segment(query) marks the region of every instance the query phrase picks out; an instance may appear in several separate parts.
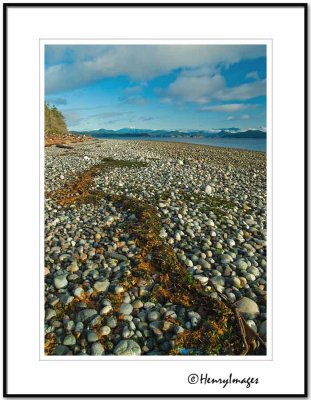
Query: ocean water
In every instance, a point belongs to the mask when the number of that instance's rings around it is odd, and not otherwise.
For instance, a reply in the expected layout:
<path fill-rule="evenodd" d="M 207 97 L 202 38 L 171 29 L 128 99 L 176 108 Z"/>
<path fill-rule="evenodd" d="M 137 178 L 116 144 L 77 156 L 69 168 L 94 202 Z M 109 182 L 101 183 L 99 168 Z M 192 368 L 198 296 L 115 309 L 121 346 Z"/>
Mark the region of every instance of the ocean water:
<path fill-rule="evenodd" d="M 205 145 L 220 147 L 241 149 L 248 150 L 266 152 L 266 139 L 258 138 L 189 138 L 163 137 L 159 138 L 145 137 L 131 137 L 130 135 L 126 136 L 119 137 L 116 135 L 114 136 L 110 136 L 96 137 L 99 139 L 113 139 L 143 141 L 155 141 L 178 142 Z"/>

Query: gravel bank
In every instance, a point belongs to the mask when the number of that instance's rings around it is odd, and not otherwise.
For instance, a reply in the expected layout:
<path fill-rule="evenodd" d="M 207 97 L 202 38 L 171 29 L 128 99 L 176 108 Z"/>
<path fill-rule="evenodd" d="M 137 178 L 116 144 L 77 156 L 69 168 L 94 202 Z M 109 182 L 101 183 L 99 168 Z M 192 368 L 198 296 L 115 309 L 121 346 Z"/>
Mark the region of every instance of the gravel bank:
<path fill-rule="evenodd" d="M 266 155 L 262 153 L 179 143 L 108 140 L 71 144 L 69 148 L 49 147 L 45 149 L 45 309 L 46 354 L 59 355 L 157 355 L 180 354 L 239 354 L 238 335 L 231 314 L 223 310 L 221 317 L 214 311 L 220 300 L 215 288 L 237 306 L 248 325 L 265 340 L 266 334 Z M 200 304 L 200 293 L 204 295 Z"/>

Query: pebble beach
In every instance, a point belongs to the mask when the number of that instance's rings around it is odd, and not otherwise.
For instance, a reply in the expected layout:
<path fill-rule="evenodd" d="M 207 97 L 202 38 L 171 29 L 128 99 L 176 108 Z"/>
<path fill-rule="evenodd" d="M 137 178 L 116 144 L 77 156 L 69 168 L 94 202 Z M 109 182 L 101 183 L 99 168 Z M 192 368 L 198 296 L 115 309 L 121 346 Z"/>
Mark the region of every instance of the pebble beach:
<path fill-rule="evenodd" d="M 236 307 L 246 323 L 262 340 L 266 342 L 266 287 L 266 153 L 182 143 L 115 140 L 91 140 L 85 142 L 46 147 L 45 152 L 45 351 L 47 355 L 105 356 L 176 355 L 236 355 L 241 353 L 242 346 L 234 314 L 222 305 L 222 297 Z M 256 344 L 252 352 L 256 355 Z"/>

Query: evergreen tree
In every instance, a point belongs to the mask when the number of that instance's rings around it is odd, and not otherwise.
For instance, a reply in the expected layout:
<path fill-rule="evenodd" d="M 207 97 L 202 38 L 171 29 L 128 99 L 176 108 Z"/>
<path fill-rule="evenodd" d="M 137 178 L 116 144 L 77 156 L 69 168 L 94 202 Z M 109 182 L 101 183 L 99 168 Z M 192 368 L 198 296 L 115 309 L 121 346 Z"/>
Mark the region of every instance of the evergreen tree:
<path fill-rule="evenodd" d="M 51 107 L 46 103 L 45 104 L 45 133 L 46 135 L 50 135 L 61 136 L 66 135 L 69 133 L 66 125 L 65 119 L 63 115 L 55 106 Z"/>

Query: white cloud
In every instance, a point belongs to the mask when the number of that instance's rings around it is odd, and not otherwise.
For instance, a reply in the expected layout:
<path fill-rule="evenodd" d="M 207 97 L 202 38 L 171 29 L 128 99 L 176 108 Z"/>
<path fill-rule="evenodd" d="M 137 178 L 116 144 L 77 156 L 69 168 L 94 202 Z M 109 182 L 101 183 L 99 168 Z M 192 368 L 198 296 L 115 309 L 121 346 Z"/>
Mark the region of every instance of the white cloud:
<path fill-rule="evenodd" d="M 106 123 L 106 119 L 110 119 L 114 117 L 123 117 L 131 113 L 127 111 L 111 112 L 103 112 L 95 114 L 90 115 L 86 115 L 81 116 L 81 114 L 73 111 L 62 111 L 66 121 L 70 129 L 79 129 L 82 127 L 84 127 L 80 129 L 84 129 L 92 125 L 102 127 L 101 124 Z M 117 119 L 120 120 L 120 118 Z"/>
<path fill-rule="evenodd" d="M 141 91 L 142 89 L 142 87 L 138 85 L 130 87 L 129 87 L 125 89 L 125 92 L 128 94 L 136 93 Z"/>
<path fill-rule="evenodd" d="M 257 71 L 253 71 L 251 72 L 247 74 L 246 74 L 245 78 L 250 79 L 259 80 L 260 78 Z"/>
<path fill-rule="evenodd" d="M 214 96 L 217 100 L 227 101 L 234 100 L 245 100 L 257 97 L 266 95 L 266 80 L 262 80 L 251 83 L 243 84 L 239 86 L 230 88 L 226 88 L 215 93 Z"/>
<path fill-rule="evenodd" d="M 254 45 L 118 45 L 66 46 L 48 45 L 46 49 L 46 93 L 54 93 L 71 90 L 91 83 L 104 78 L 125 75 L 134 81 L 145 81 L 168 73 L 178 68 L 197 68 L 198 66 L 223 64 L 228 65 L 244 59 L 250 59 L 266 56 L 266 46 Z"/>
<path fill-rule="evenodd" d="M 231 115 L 226 118 L 227 121 L 233 121 L 246 120 L 250 119 L 250 116 L 247 114 L 243 114 L 243 115 L 239 117 L 235 116 L 233 116 Z"/>
<path fill-rule="evenodd" d="M 193 70 L 191 76 L 182 72 L 173 83 L 170 84 L 167 91 L 166 97 L 172 98 L 183 101 L 204 104 L 214 100 L 223 101 L 246 100 L 260 96 L 266 95 L 266 81 L 262 80 L 234 87 L 226 88 L 224 78 L 218 74 L 202 75 L 200 72 L 196 77 L 195 70 Z"/>
<path fill-rule="evenodd" d="M 206 103 L 213 94 L 221 90 L 225 87 L 225 82 L 223 76 L 216 74 L 211 76 L 186 76 L 182 75 L 177 78 L 173 83 L 169 85 L 168 90 L 168 96 L 170 97 L 177 98 L 183 101 L 187 101 L 199 103 Z"/>
<path fill-rule="evenodd" d="M 212 106 L 205 106 L 200 108 L 199 111 L 223 112 L 234 112 L 243 110 L 254 107 L 254 105 L 244 104 L 237 104 L 233 103 L 235 104 L 227 104 Z"/>
<path fill-rule="evenodd" d="M 160 98 L 160 103 L 165 104 L 169 104 L 173 102 L 173 99 L 168 97 L 164 97 Z"/>

